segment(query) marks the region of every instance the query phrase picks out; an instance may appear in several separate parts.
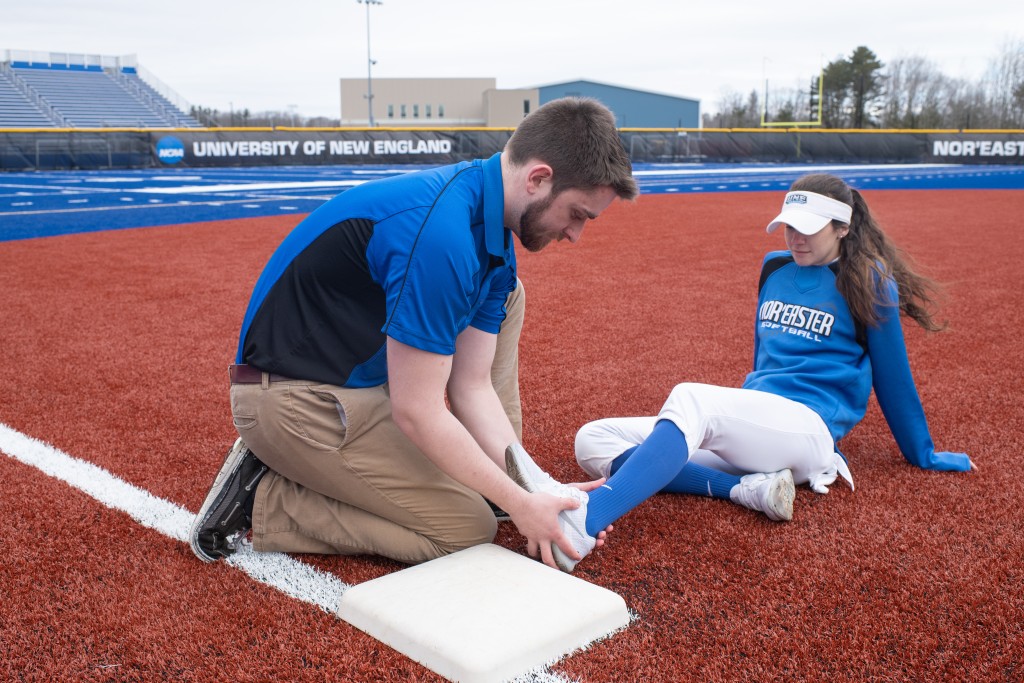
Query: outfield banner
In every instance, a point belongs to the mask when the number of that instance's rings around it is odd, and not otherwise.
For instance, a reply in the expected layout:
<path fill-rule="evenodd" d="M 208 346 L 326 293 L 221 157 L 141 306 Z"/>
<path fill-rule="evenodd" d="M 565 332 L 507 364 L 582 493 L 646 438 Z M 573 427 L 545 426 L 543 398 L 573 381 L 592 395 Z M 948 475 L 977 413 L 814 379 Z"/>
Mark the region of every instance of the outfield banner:
<path fill-rule="evenodd" d="M 0 132 L 0 170 L 38 170 L 124 168 L 143 168 L 155 166 L 148 132 L 127 133 L 92 130 L 78 132 L 62 131 L 23 132 L 7 130 Z"/>
<path fill-rule="evenodd" d="M 969 131 L 955 135 L 929 134 L 929 154 L 925 160 L 936 162 L 971 163 L 1016 164 L 1024 163 L 1024 135 L 1018 134 L 999 133 L 982 135 L 972 135 Z"/>
<path fill-rule="evenodd" d="M 485 157 L 501 150 L 511 133 L 503 130 L 471 131 L 440 130 L 436 131 L 278 131 L 271 130 L 264 132 L 209 131 L 177 132 L 151 135 L 155 160 L 160 165 L 174 165 L 191 167 L 222 166 L 389 164 L 445 164 L 478 157 Z"/>
<path fill-rule="evenodd" d="M 511 129 L 267 129 L 81 130 L 0 130 L 0 170 L 208 167 L 304 165 L 444 164 L 490 156 L 503 148 L 511 133 Z M 738 130 L 624 129 L 620 133 L 633 162 L 660 163 L 712 162 L 729 163 L 909 163 L 1024 164 L 1024 131 L 871 131 L 747 129 Z"/>
<path fill-rule="evenodd" d="M 707 131 L 624 131 L 622 135 L 633 161 L 674 162 L 699 161 L 729 163 L 758 162 L 789 163 L 948 163 L 971 164 L 1024 164 L 1024 131 L 994 132 L 948 131 L 922 132 L 794 130 L 711 130 Z"/>

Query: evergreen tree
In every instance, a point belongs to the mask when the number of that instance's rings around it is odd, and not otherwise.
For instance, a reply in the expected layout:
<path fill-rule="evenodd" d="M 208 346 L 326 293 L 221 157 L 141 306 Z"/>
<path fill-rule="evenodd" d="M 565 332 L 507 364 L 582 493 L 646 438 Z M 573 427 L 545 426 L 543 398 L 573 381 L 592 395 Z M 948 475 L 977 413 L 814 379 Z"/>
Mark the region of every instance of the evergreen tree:
<path fill-rule="evenodd" d="M 853 128 L 865 128 L 870 126 L 877 125 L 877 107 L 882 91 L 882 87 L 884 80 L 880 74 L 883 64 L 871 50 L 864 46 L 859 46 L 854 51 L 848 61 L 849 67 L 851 106 L 851 124 Z"/>

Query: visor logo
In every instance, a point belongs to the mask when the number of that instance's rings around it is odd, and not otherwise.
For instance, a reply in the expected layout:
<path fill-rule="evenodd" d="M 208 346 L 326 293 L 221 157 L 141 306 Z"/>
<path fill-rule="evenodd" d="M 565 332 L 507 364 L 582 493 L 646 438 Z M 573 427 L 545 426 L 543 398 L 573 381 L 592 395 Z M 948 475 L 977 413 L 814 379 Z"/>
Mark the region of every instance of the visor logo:
<path fill-rule="evenodd" d="M 797 204 L 806 205 L 808 200 L 807 196 L 803 194 L 791 194 L 786 197 L 784 204 L 786 205 L 793 204 Z"/>

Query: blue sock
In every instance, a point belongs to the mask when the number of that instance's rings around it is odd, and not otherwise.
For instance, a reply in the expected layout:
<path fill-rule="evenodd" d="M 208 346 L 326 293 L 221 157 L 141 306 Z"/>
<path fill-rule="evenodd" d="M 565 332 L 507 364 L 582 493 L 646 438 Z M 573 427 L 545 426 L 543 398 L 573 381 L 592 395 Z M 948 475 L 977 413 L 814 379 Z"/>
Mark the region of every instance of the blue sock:
<path fill-rule="evenodd" d="M 586 524 L 587 533 L 594 536 L 645 500 L 661 490 L 679 474 L 689 457 L 688 448 L 684 435 L 672 421 L 659 420 L 646 440 L 637 447 L 605 484 L 590 493 Z"/>
<path fill-rule="evenodd" d="M 729 500 L 732 487 L 740 482 L 740 476 L 731 474 L 705 466 L 688 461 L 677 477 L 662 490 L 668 492 L 698 495 Z"/>
<path fill-rule="evenodd" d="M 689 459 L 677 476 L 661 490 L 665 492 L 698 495 L 729 500 L 731 488 L 740 482 L 740 476 L 731 474 L 709 467 L 697 464 Z M 612 474 L 618 471 L 638 447 L 634 446 L 626 450 L 612 462 L 611 469 Z"/>

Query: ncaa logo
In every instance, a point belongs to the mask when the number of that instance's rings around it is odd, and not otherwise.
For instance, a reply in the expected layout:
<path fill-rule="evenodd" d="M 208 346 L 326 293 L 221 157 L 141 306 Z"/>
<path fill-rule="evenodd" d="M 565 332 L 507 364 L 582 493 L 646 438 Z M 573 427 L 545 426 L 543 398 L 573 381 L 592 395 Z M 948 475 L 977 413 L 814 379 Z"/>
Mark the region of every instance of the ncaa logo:
<path fill-rule="evenodd" d="M 175 164 L 183 160 L 185 155 L 185 149 L 182 141 L 173 136 L 165 136 L 159 140 L 156 146 L 156 154 L 158 159 L 165 164 Z"/>
<path fill-rule="evenodd" d="M 807 196 L 803 194 L 794 194 L 790 193 L 786 198 L 784 203 L 787 205 L 790 204 L 800 204 L 807 205 Z"/>

